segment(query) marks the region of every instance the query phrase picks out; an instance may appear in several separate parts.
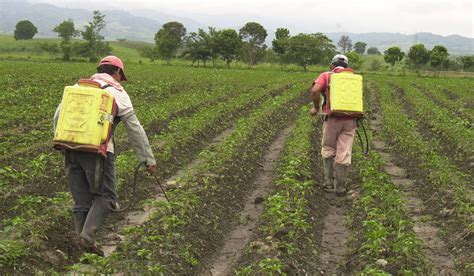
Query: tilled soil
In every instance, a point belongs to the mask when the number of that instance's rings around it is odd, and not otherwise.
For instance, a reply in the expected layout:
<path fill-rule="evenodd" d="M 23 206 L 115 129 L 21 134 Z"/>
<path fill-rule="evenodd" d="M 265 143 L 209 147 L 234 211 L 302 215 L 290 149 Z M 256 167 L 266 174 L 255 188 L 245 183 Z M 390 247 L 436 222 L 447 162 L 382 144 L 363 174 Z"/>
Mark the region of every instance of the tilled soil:
<path fill-rule="evenodd" d="M 294 126 L 292 125 L 283 130 L 272 144 L 267 149 L 260 165 L 262 167 L 253 185 L 255 189 L 245 200 L 244 208 L 240 215 L 240 219 L 239 223 L 235 225 L 233 230 L 225 237 L 225 242 L 217 254 L 213 257 L 213 261 L 201 271 L 200 275 L 232 275 L 231 267 L 234 261 L 238 258 L 248 242 L 257 224 L 258 219 L 263 210 L 263 206 L 262 202 L 267 195 L 269 191 L 270 186 L 273 179 L 276 166 L 276 161 L 288 138 Z"/>
<path fill-rule="evenodd" d="M 328 206 L 324 220 L 324 225 L 322 235 L 322 242 L 320 251 L 321 253 L 321 273 L 324 275 L 332 275 L 336 274 L 339 275 L 343 274 L 339 271 L 341 264 L 342 264 L 347 253 L 347 249 L 345 243 L 350 234 L 344 223 L 344 219 L 346 214 L 347 208 L 346 210 L 347 201 L 346 197 L 339 197 L 334 194 L 336 193 L 326 193 L 326 198 L 328 202 Z"/>

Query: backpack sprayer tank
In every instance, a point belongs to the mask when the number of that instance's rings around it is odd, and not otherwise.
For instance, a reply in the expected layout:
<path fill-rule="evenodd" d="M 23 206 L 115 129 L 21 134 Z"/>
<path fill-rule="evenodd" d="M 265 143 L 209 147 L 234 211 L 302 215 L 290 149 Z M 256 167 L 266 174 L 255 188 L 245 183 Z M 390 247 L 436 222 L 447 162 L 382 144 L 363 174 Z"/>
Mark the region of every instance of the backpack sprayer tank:
<path fill-rule="evenodd" d="M 342 72 L 340 73 L 332 74 L 330 84 L 330 107 L 331 113 L 336 115 L 340 114 L 352 117 L 363 117 L 363 80 L 362 76 L 348 72 Z"/>
<path fill-rule="evenodd" d="M 113 119 L 116 112 L 116 106 L 114 97 L 100 86 L 97 82 L 89 80 L 80 80 L 77 86 L 67 86 L 64 90 L 58 122 L 53 141 L 54 148 L 59 149 L 65 149 L 81 151 L 94 152 L 107 156 L 107 145 L 111 136 Z"/>

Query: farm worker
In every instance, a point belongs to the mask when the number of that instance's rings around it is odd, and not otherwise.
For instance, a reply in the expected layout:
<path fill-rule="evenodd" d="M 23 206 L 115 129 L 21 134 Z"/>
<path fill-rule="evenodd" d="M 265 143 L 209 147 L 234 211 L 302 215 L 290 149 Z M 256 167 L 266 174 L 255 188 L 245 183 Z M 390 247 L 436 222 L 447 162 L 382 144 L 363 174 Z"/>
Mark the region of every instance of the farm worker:
<path fill-rule="evenodd" d="M 80 244 L 85 251 L 103 256 L 103 252 L 95 244 L 95 233 L 104 223 L 110 211 L 116 208 L 116 176 L 113 138 L 109 140 L 107 147 L 107 159 L 97 153 L 81 151 L 65 150 L 66 168 L 70 191 L 74 200 L 73 211 L 75 230 L 79 236 Z M 129 96 L 120 83 L 127 80 L 123 63 L 117 56 L 107 56 L 100 61 L 97 68 L 97 73 L 89 78 L 99 83 L 107 91 L 114 96 L 118 110 L 115 122 L 123 122 L 130 142 L 136 153 L 139 161 L 144 162 L 150 174 L 155 174 L 157 166 L 148 140 L 144 130 L 136 116 Z M 60 110 L 58 105 L 54 118 L 54 126 L 56 126 Z"/>
<path fill-rule="evenodd" d="M 348 59 L 345 55 L 339 54 L 334 56 L 331 62 L 331 70 L 320 74 L 318 78 L 313 83 L 311 89 L 311 96 L 314 105 L 309 113 L 313 116 L 318 115 L 320 100 L 320 94 L 323 94 L 324 99 L 322 107 L 323 123 L 323 133 L 321 154 L 322 154 L 325 178 L 324 183 L 324 189 L 331 191 L 336 187 L 336 192 L 338 196 L 343 196 L 346 192 L 346 185 L 348 172 L 351 161 L 352 148 L 356 126 L 356 119 L 352 117 L 324 115 L 328 104 L 330 90 L 329 89 L 331 77 L 332 73 L 338 73 L 352 69 L 348 68 Z"/>

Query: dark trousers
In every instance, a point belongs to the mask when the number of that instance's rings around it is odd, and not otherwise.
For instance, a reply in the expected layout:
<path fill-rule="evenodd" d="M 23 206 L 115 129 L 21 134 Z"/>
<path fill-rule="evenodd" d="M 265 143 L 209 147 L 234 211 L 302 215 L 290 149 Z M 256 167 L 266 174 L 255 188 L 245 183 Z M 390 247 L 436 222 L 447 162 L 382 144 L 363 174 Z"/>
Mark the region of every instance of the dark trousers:
<path fill-rule="evenodd" d="M 96 153 L 73 151 L 66 150 L 65 156 L 66 170 L 69 182 L 69 188 L 74 201 L 73 212 L 88 212 L 90 209 L 94 200 L 100 198 L 106 201 L 111 208 L 115 208 L 116 204 L 116 185 L 115 154 L 108 152 L 106 158 Z"/>

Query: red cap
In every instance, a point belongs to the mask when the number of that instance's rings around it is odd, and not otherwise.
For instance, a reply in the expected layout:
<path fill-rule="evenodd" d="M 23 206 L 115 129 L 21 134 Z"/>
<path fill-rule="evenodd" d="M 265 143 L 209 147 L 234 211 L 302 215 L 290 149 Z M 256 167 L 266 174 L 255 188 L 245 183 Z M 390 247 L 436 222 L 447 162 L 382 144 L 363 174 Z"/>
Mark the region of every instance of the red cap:
<path fill-rule="evenodd" d="M 104 57 L 99 63 L 99 66 L 105 64 L 109 64 L 117 67 L 121 69 L 121 81 L 127 81 L 127 79 L 125 75 L 123 62 L 117 57 L 112 55 Z"/>

